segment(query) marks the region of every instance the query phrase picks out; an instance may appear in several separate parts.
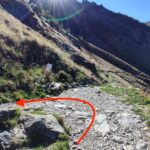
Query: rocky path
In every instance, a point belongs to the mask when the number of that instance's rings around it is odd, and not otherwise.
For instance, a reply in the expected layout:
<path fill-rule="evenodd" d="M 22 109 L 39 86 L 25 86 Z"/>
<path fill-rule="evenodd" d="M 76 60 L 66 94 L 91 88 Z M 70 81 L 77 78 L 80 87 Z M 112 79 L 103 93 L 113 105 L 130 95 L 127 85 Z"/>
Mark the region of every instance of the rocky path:
<path fill-rule="evenodd" d="M 62 101 L 48 102 L 37 104 L 29 104 L 26 108 L 30 108 L 43 107 L 45 112 L 49 114 L 56 112 L 61 114 L 65 119 L 65 124 L 71 128 L 71 139 L 70 144 L 72 150 L 150 150 L 150 133 L 146 124 L 146 123 L 141 120 L 139 116 L 134 114 L 132 111 L 132 106 L 126 105 L 120 102 L 117 97 L 104 93 L 99 93 L 99 87 L 79 87 L 81 88 L 71 89 L 63 92 L 59 97 L 72 97 L 84 99 L 90 102 L 95 106 L 97 113 L 96 120 L 93 127 L 88 134 L 81 143 L 80 145 L 75 145 L 74 140 L 79 138 L 83 131 L 88 125 L 92 115 L 89 107 L 85 105 L 79 103 Z"/>

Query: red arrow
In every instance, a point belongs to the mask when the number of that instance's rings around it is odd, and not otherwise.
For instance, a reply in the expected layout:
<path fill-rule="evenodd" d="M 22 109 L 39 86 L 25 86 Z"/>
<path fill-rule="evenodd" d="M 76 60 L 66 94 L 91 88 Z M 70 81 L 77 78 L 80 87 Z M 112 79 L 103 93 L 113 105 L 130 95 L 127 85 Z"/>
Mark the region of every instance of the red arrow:
<path fill-rule="evenodd" d="M 60 100 L 65 101 L 63 100 L 68 101 L 73 101 L 80 102 L 87 105 L 91 108 L 93 114 L 90 122 L 88 126 L 83 133 L 76 142 L 76 144 L 80 144 L 80 143 L 87 134 L 91 128 L 95 120 L 96 115 L 96 111 L 94 106 L 92 104 L 85 100 L 82 100 L 78 98 L 68 98 L 58 97 L 56 98 L 44 98 L 29 100 L 20 99 L 20 100 L 16 102 L 16 104 L 22 107 L 25 107 L 25 104 L 28 103 L 38 102 L 51 101 L 55 101 L 57 100 L 62 101 Z"/>

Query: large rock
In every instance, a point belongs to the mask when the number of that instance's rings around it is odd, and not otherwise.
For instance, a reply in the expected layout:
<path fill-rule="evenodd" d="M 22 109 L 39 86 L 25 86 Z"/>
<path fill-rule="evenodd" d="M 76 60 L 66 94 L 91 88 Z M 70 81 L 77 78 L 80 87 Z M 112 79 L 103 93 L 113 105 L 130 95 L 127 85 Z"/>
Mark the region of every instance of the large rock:
<path fill-rule="evenodd" d="M 132 114 L 126 113 L 122 113 L 117 115 L 119 124 L 124 127 L 128 127 L 126 128 L 131 127 L 132 127 L 136 125 L 136 124 L 140 122 L 140 120 L 138 116 Z"/>
<path fill-rule="evenodd" d="M 0 109 L 0 122 L 1 122 L 5 120 L 14 116 L 16 111 L 15 109 L 1 108 Z"/>
<path fill-rule="evenodd" d="M 142 140 L 140 140 L 137 142 L 136 149 L 139 150 L 147 150 L 148 146 L 146 142 Z"/>
<path fill-rule="evenodd" d="M 58 122 L 54 116 L 50 115 L 47 116 L 47 115 L 42 116 L 38 115 L 27 115 L 20 118 L 20 120 L 24 125 L 25 131 L 28 132 L 26 133 L 31 135 L 34 134 L 39 134 L 48 138 L 51 140 L 57 140 L 59 134 L 65 133 L 64 129 L 62 127 Z"/>
<path fill-rule="evenodd" d="M 11 134 L 9 132 L 5 131 L 3 132 L 1 132 L 0 135 L 0 150 L 5 150 L 10 148 L 11 136 Z"/>
<path fill-rule="evenodd" d="M 3 123 L 4 123 L 4 121 L 11 119 L 9 118 L 14 118 L 16 114 L 16 108 L 11 107 L 13 108 L 4 107 L 0 107 L 0 127 L 1 131 L 3 129 L 5 129 L 5 127 Z"/>
<path fill-rule="evenodd" d="M 95 131 L 96 129 L 97 131 L 102 133 L 102 134 L 104 137 L 106 133 L 107 134 L 109 131 L 110 133 L 110 127 L 107 121 L 107 118 L 105 114 L 99 114 L 96 118 L 97 125 L 96 123 L 95 127 Z"/>
<path fill-rule="evenodd" d="M 53 83 L 49 84 L 49 89 L 54 90 L 60 90 L 62 85 L 62 83 L 52 82 Z"/>

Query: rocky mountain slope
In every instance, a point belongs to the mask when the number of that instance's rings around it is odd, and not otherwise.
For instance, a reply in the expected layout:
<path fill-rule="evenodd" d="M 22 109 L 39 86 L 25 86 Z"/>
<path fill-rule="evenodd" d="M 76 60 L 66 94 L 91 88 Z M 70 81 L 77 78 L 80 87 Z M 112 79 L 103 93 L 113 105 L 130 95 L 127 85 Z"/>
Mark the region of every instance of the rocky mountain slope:
<path fill-rule="evenodd" d="M 45 92 L 50 94 L 52 91 L 47 89 L 43 89 L 42 85 L 48 84 L 49 82 L 54 81 L 71 84 L 74 82 L 94 81 L 98 80 L 91 74 L 93 74 L 91 70 L 85 67 L 80 66 L 71 59 L 69 54 L 65 51 L 63 51 L 61 47 L 56 45 L 55 43 L 45 38 L 39 33 L 24 25 L 9 14 L 3 10 L 0 10 L 0 17 L 1 21 L 0 28 L 0 56 L 1 60 L 0 69 L 0 94 L 1 102 L 6 102 L 15 100 L 25 96 L 26 97 L 33 96 L 43 96 Z M 51 63 L 53 65 L 51 74 L 45 74 L 44 69 L 47 63 Z"/>
<path fill-rule="evenodd" d="M 140 23 L 137 21 L 124 15 L 115 13 L 108 10 L 102 6 L 99 6 L 93 3 L 86 3 L 84 4 L 85 10 L 80 14 L 82 15 L 77 16 L 72 19 L 65 22 L 64 23 L 65 27 L 70 29 L 70 30 L 73 35 L 82 37 L 85 40 L 100 48 L 104 49 L 107 52 L 121 59 L 140 70 L 141 71 L 150 74 L 150 69 L 149 71 L 150 66 L 149 59 L 150 53 L 149 48 L 150 50 L 150 29 L 144 24 Z"/>
<path fill-rule="evenodd" d="M 145 23 L 147 24 L 146 25 L 150 26 L 150 21 Z"/>
<path fill-rule="evenodd" d="M 150 42 L 150 29 L 144 24 L 124 15 L 112 12 L 108 10 L 102 6 L 98 6 L 97 4 L 86 1 L 82 3 L 76 2 L 78 1 L 72 0 L 75 2 L 70 2 L 75 5 L 76 12 L 82 8 L 82 10 L 79 15 L 63 22 L 62 23 L 64 28 L 70 30 L 70 33 L 77 37 L 80 37 L 89 42 L 95 46 L 102 49 L 106 52 L 112 54 L 117 57 L 134 67 L 145 73 L 150 74 L 149 66 L 150 64 L 148 60 L 149 56 Z M 53 13 L 49 7 L 46 7 L 46 4 L 52 6 L 48 1 L 43 4 L 37 4 L 37 7 L 44 11 L 44 10 L 52 15 L 48 18 L 56 17 L 57 18 L 62 18 L 62 16 L 57 14 Z M 65 10 L 73 10 L 73 12 L 66 11 L 64 19 L 71 14 L 73 14 L 74 10 L 69 8 L 69 3 L 67 8 L 67 2 L 63 2 L 61 6 L 64 6 Z M 56 5 L 56 9 L 63 15 L 63 8 L 60 7 Z M 46 18 L 47 16 L 42 13 L 37 14 Z M 114 61 L 110 60 L 108 60 L 112 63 L 116 63 Z M 51 22 L 50 19 L 46 19 Z M 104 57 L 101 54 L 100 57 Z M 133 59 L 136 57 L 138 59 Z"/>

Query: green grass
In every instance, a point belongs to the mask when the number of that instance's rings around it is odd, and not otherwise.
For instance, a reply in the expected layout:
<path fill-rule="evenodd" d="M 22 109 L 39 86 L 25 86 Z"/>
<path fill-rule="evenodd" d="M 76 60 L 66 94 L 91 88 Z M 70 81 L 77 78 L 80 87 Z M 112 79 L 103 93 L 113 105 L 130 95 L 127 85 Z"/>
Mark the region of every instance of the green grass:
<path fill-rule="evenodd" d="M 81 72 L 77 71 L 76 76 L 76 81 L 79 82 L 84 82 L 86 79 L 86 75 Z"/>
<path fill-rule="evenodd" d="M 145 94 L 141 91 L 134 88 L 115 87 L 113 87 L 109 84 L 105 84 L 100 87 L 100 91 L 101 91 L 117 96 L 121 97 L 123 102 L 126 102 L 134 106 L 134 107 L 133 111 L 137 114 L 141 116 L 142 119 L 147 120 L 147 124 L 150 125 L 150 96 L 149 96 Z"/>
<path fill-rule="evenodd" d="M 56 113 L 53 114 L 53 115 L 57 120 L 60 125 L 64 127 L 64 118 L 58 114 Z"/>
<path fill-rule="evenodd" d="M 47 113 L 45 112 L 43 112 L 43 108 L 38 108 L 34 110 L 30 113 L 32 114 L 37 115 L 47 115 Z"/>
<path fill-rule="evenodd" d="M 67 135 L 70 135 L 70 131 L 71 129 L 70 128 L 65 126 L 64 119 L 62 116 L 56 113 L 53 114 L 53 115 L 57 120 L 59 124 L 63 127 Z"/>
<path fill-rule="evenodd" d="M 67 141 L 59 141 L 55 142 L 55 143 L 51 145 L 49 150 L 69 150 L 69 148 L 70 150 L 69 145 Z"/>
<path fill-rule="evenodd" d="M 18 118 L 19 118 L 21 114 L 19 109 L 16 109 L 15 112 L 12 117 L 8 117 L 1 123 L 0 123 L 3 128 L 8 129 L 12 128 L 18 125 Z"/>
<path fill-rule="evenodd" d="M 49 138 L 45 137 L 45 136 L 38 133 L 30 135 L 28 135 L 28 137 L 23 140 L 22 145 L 24 147 L 29 147 L 33 149 L 34 150 L 42 150 L 46 149 L 51 150 L 67 150 L 71 149 L 69 147 L 69 143 L 68 145 L 70 131 L 69 128 L 65 127 L 64 122 L 64 118 L 57 114 L 54 114 L 54 116 L 57 120 L 59 124 L 63 127 L 66 132 L 67 133 L 61 134 L 59 134 L 57 140 L 58 141 L 50 141 Z M 35 111 L 31 113 L 33 114 L 41 114 L 41 112 L 43 116 L 43 108 L 39 108 L 35 110 L 33 110 Z"/>

